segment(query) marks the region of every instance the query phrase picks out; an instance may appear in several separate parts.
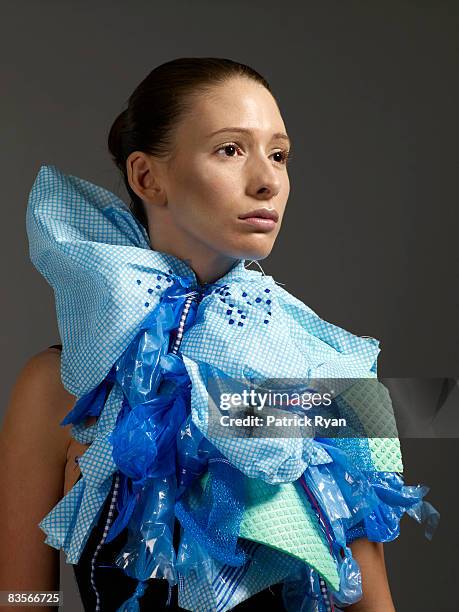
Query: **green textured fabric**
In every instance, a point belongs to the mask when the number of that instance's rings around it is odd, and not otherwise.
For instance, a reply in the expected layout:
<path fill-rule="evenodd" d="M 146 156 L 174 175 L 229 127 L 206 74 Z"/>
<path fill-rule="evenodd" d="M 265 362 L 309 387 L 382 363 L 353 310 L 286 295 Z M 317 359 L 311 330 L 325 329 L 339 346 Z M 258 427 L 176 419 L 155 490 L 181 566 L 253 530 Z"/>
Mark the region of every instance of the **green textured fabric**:
<path fill-rule="evenodd" d="M 333 589 L 339 589 L 339 578 L 335 562 L 332 556 L 325 536 L 312 509 L 305 493 L 297 483 L 269 484 L 261 480 L 245 477 L 246 497 L 246 509 L 241 523 L 239 536 L 272 547 L 309 564 L 320 573 Z M 199 492 L 194 488 L 193 498 L 189 498 L 191 507 L 198 507 Z M 210 473 L 206 472 L 200 479 L 201 490 L 203 490 Z"/>
<path fill-rule="evenodd" d="M 403 465 L 399 438 L 369 438 L 369 443 L 372 459 L 376 471 L 403 472 Z"/>
<path fill-rule="evenodd" d="M 240 536 L 270 546 L 295 557 L 307 563 L 320 573 L 333 589 L 339 589 L 339 578 L 335 562 L 330 552 L 329 545 L 306 496 L 300 485 L 293 483 L 288 483 L 272 485 L 258 479 L 246 478 L 246 508 L 240 528 Z"/>
<path fill-rule="evenodd" d="M 403 462 L 391 397 L 387 388 L 378 380 L 367 380 L 363 379 L 358 381 L 341 393 L 341 397 L 350 405 L 358 416 L 367 433 L 371 456 L 376 471 L 384 471 L 403 472 Z M 381 432 L 385 433 L 385 437 L 381 437 Z"/>

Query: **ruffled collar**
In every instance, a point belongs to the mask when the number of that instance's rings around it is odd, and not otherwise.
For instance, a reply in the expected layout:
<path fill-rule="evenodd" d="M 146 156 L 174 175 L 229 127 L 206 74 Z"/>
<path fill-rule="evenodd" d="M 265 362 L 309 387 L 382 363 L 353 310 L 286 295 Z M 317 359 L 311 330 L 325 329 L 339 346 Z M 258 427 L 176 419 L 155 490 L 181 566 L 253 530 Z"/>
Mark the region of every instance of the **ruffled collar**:
<path fill-rule="evenodd" d="M 314 311 L 277 284 L 271 276 L 247 268 L 242 259 L 214 283 L 200 284 L 192 268 L 177 256 L 150 249 L 148 234 L 118 197 L 103 188 L 49 166 L 41 167 L 30 193 L 26 219 L 31 260 L 54 290 L 58 325 L 63 347 L 61 370 L 63 385 L 79 399 L 66 423 L 73 423 L 72 435 L 82 443 L 93 442 L 79 461 L 83 477 L 40 523 L 49 544 L 66 551 L 68 562 L 77 562 L 102 504 L 111 490 L 113 478 L 121 478 L 118 529 L 127 527 L 131 536 L 124 554 L 126 572 L 142 581 L 151 576 L 163 577 L 175 575 L 170 528 L 154 545 L 141 537 L 143 518 L 153 511 L 159 494 L 167 501 L 161 523 L 170 525 L 176 513 L 183 527 L 181 569 L 211 566 L 222 575 L 244 562 L 248 581 L 221 599 L 210 583 L 197 584 L 191 574 L 183 574 L 180 589 L 182 603 L 189 609 L 205 609 L 204 600 L 195 599 L 201 592 L 223 612 L 260 589 L 293 576 L 307 563 L 334 589 L 339 588 L 339 573 L 354 567 L 344 564 L 317 521 L 316 510 L 304 495 L 303 486 L 339 486 L 339 454 L 312 438 L 225 438 L 209 434 L 209 380 L 234 380 L 254 382 L 272 379 L 375 379 L 379 340 L 358 336 L 320 318 Z M 400 449 L 395 428 L 393 437 L 381 445 L 365 438 L 344 446 L 356 469 L 402 471 Z M 175 442 L 184 485 L 177 490 L 173 450 Z M 230 505 L 232 519 L 223 525 L 209 523 L 209 516 L 222 518 Z M 210 484 L 201 491 L 190 486 L 207 472 Z M 82 419 L 89 414 L 98 415 L 97 424 L 87 429 Z M 343 544 L 343 524 L 339 522 L 335 537 Z M 250 573 L 250 558 L 256 567 L 262 564 L 266 571 Z M 371 398 L 379 412 L 383 395 Z M 156 558 L 169 559 L 165 566 L 153 565 Z M 205 504 L 218 497 L 219 503 L 213 509 Z M 249 542 L 259 542 L 256 555 Z M 299 518 L 294 529 L 288 517 Z M 343 505 L 338 516 L 349 516 Z M 375 509 L 376 498 L 367 510 Z"/>

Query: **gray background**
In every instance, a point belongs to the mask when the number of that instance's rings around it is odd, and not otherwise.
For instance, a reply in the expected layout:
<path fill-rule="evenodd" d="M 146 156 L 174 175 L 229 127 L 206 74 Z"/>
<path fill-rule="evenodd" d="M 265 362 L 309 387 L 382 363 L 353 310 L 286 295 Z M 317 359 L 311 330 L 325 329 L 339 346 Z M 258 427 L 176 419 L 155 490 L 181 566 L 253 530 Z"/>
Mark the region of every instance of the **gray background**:
<path fill-rule="evenodd" d="M 58 341 L 52 291 L 29 261 L 24 215 L 28 193 L 41 164 L 53 164 L 62 170 L 98 184 L 126 197 L 106 149 L 107 131 L 134 88 L 154 66 L 179 56 L 221 56 L 243 61 L 261 72 L 270 82 L 293 142 L 290 170 L 291 192 L 281 232 L 271 256 L 260 265 L 323 318 L 357 334 L 377 337 L 381 342 L 379 373 L 385 376 L 458 377 L 457 191 L 458 25 L 458 2 L 356 1 L 315 2 L 223 1 L 167 2 L 14 1 L 2 3 L 1 37 L 2 119 L 3 236 L 2 243 L 2 408 L 21 365 L 36 352 Z M 412 519 L 402 519 L 402 538 L 385 546 L 389 578 L 397 610 L 453 610 L 458 574 L 454 557 L 459 535 L 456 524 L 458 440 L 407 439 L 402 441 L 407 483 L 425 482 L 431 486 L 430 501 L 442 512 L 441 525 L 431 543 Z M 67 610 L 82 610 L 72 575 L 66 566 L 62 579 Z"/>

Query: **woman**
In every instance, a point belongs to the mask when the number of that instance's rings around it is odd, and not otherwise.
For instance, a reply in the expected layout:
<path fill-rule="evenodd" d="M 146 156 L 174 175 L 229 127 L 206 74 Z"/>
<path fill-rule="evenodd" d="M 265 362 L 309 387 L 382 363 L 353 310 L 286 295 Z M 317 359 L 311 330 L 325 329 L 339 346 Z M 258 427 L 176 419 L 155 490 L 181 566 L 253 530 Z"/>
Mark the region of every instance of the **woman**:
<path fill-rule="evenodd" d="M 229 584 L 233 569 L 256 558 L 251 542 L 263 542 L 260 552 L 282 555 L 255 536 L 236 539 L 243 515 L 234 483 L 243 474 L 254 477 L 253 466 L 244 464 L 229 443 L 218 446 L 215 438 L 204 439 L 198 430 L 173 429 L 178 441 L 195 436 L 201 453 L 177 450 L 181 473 L 192 474 L 188 459 L 208 465 L 214 480 L 230 497 L 218 501 L 220 510 L 234 509 L 228 513 L 226 538 L 220 540 L 189 501 L 177 503 L 175 525 L 173 512 L 160 520 L 161 509 L 152 511 L 161 534 L 145 536 L 146 507 L 155 496 L 150 483 L 154 471 L 162 497 L 182 499 L 169 473 L 150 464 L 140 477 L 135 458 L 151 456 L 151 436 L 138 437 L 138 448 L 131 440 L 133 405 L 139 405 L 139 394 L 111 412 L 117 380 L 131 399 L 140 388 L 133 386 L 141 341 L 132 342 L 133 332 L 142 333 L 143 355 L 158 355 L 145 349 L 152 327 L 139 331 L 139 317 L 130 328 L 132 295 L 142 288 L 145 250 L 130 250 L 143 229 L 151 255 L 173 267 L 164 271 L 169 282 L 191 278 L 191 284 L 171 297 L 181 299 L 181 311 L 173 310 L 175 302 L 160 284 L 147 290 L 160 292 L 155 312 L 164 314 L 161 341 L 166 340 L 171 380 L 179 381 L 184 405 L 169 404 L 178 428 L 190 404 L 189 374 L 195 391 L 201 381 L 194 367 L 205 348 L 198 334 L 217 343 L 220 331 L 211 325 L 211 308 L 205 300 L 215 283 L 221 293 L 246 274 L 241 265 L 245 259 L 257 261 L 269 256 L 280 229 L 290 189 L 287 166 L 291 145 L 280 111 L 265 79 L 251 68 L 229 60 L 210 58 L 175 59 L 154 69 L 130 96 L 128 108 L 116 119 L 109 133 L 109 149 L 124 179 L 138 228 L 118 211 L 109 229 L 119 233 L 116 258 L 101 248 L 113 244 L 97 226 L 97 240 L 88 238 L 93 229 L 90 208 L 97 198 L 101 210 L 113 194 L 45 166 L 29 203 L 28 229 L 33 262 L 56 290 L 58 321 L 64 348 L 61 362 L 60 344 L 43 350 L 28 361 L 15 383 L 2 432 L 2 535 L 1 590 L 59 590 L 58 550 L 61 546 L 73 560 L 85 609 L 146 609 L 171 603 L 167 582 L 175 584 L 173 559 L 168 557 L 172 540 L 183 568 L 197 568 L 198 582 L 180 582 L 183 609 L 247 609 L 267 603 L 276 609 L 337 610 L 339 602 L 353 611 L 394 611 L 388 584 L 382 542 L 397 536 L 399 516 L 416 504 L 418 513 L 424 492 L 409 497 L 407 489 L 398 488 L 404 501 L 394 510 L 397 526 L 385 524 L 380 541 L 369 541 L 363 523 L 346 523 L 347 566 L 339 557 L 346 544 L 336 536 L 345 523 L 334 522 L 319 497 L 311 495 L 313 483 L 302 482 L 304 511 L 313 514 L 316 543 L 326 542 L 341 574 L 342 584 L 332 588 L 323 575 L 303 563 L 281 580 L 272 579 L 242 593 L 236 583 L 224 601 L 217 592 Z M 84 497 L 62 506 L 76 491 L 83 496 L 89 489 L 89 456 L 93 466 L 111 453 L 94 448 L 109 439 L 114 448 L 113 460 L 118 469 L 91 489 L 98 501 L 86 518 L 84 549 L 76 552 L 77 528 L 59 514 L 59 508 L 71 508 L 78 526 L 83 524 Z M 227 569 L 215 591 L 215 606 L 195 602 L 206 569 L 215 559 Z M 123 258 L 138 270 L 137 288 L 125 289 L 121 272 L 112 273 Z M 295 481 L 305 469 L 306 461 L 295 479 L 276 472 L 277 479 L 260 470 L 256 475 L 270 486 Z M 152 548 L 163 546 L 149 571 L 143 573 L 137 558 L 141 549 L 151 563 L 153 551 L 146 552 L 148 537 Z M 257 347 L 245 348 L 242 337 L 218 345 L 240 351 L 245 364 Z M 204 456 L 218 462 L 231 458 L 232 479 L 203 461 Z M 49 224 L 40 207 L 45 198 L 62 206 Z M 370 351 L 372 362 L 379 348 L 340 329 L 345 338 Z M 338 467 L 338 450 L 325 442 L 314 446 Z M 229 303 L 225 321 L 230 329 L 247 324 L 244 313 L 236 320 Z M 338 328 L 321 320 L 303 305 L 308 317 L 329 330 Z M 279 300 L 290 299 L 273 283 L 271 290 Z M 208 502 L 217 489 L 204 488 L 203 501 Z M 290 324 L 286 312 L 294 311 L 293 302 L 278 315 Z M 125 360 L 107 375 L 115 355 Z M 62 226 L 45 249 L 43 245 L 61 221 Z M 269 299 L 261 325 L 270 323 Z M 289 584 L 290 596 L 282 597 L 282 581 Z M 267 343 L 262 349 L 267 364 L 271 357 Z M 110 429 L 101 424 L 105 415 L 111 415 Z M 91 315 L 82 321 L 77 318 L 86 307 Z M 270 281 L 252 272 L 252 282 Z M 361 570 L 361 596 L 356 568 L 355 559 Z M 183 356 L 188 373 L 173 356 Z M 115 288 L 127 301 L 116 303 Z M 83 484 L 79 467 L 88 474 L 88 482 Z M 164 322 L 168 317 L 178 317 L 170 328 Z M 37 523 L 49 536 L 45 545 Z M 105 352 L 90 362 L 103 343 Z M 140 432 L 147 420 L 135 422 Z M 102 310 L 109 301 L 113 307 L 108 313 Z M 152 306 L 147 293 L 144 307 Z M 267 576 L 268 564 L 259 566 Z M 74 429 L 58 427 L 62 421 Z M 206 472 L 201 464 L 195 475 Z M 367 376 L 375 375 L 374 363 Z M 197 424 L 202 413 L 194 412 Z"/>

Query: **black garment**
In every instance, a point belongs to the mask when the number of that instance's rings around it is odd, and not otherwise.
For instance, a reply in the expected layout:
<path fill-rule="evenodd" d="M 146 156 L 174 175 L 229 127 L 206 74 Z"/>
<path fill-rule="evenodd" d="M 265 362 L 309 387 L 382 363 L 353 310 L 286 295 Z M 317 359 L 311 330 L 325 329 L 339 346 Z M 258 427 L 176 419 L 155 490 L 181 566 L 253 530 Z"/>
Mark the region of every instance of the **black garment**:
<path fill-rule="evenodd" d="M 119 535 L 110 542 L 102 544 L 96 558 L 93 576 L 98 593 L 101 612 L 116 612 L 119 606 L 133 594 L 138 582 L 126 575 L 122 569 L 115 566 L 114 561 L 118 553 L 127 542 L 127 531 L 125 528 Z M 91 572 L 92 560 L 95 551 L 102 538 L 111 503 L 114 484 L 113 484 L 101 511 L 95 526 L 91 531 L 78 563 L 73 565 L 74 572 L 85 612 L 94 612 L 96 608 L 96 595 L 91 583 Z M 185 610 L 178 606 L 178 585 L 172 587 L 170 606 L 166 606 L 169 591 L 167 579 L 149 579 L 149 584 L 143 596 L 139 600 L 140 612 L 147 612 L 163 610 L 167 612 L 175 612 Z M 237 612 L 248 612 L 262 606 L 276 612 L 284 612 L 281 593 L 282 589 L 282 583 L 278 583 L 256 594 L 233 608 Z M 180 522 L 175 518 L 173 542 L 177 552 L 180 538 Z M 110 524 L 115 520 L 117 513 L 115 508 Z M 61 344 L 51 345 L 59 349 L 63 349 Z"/>

